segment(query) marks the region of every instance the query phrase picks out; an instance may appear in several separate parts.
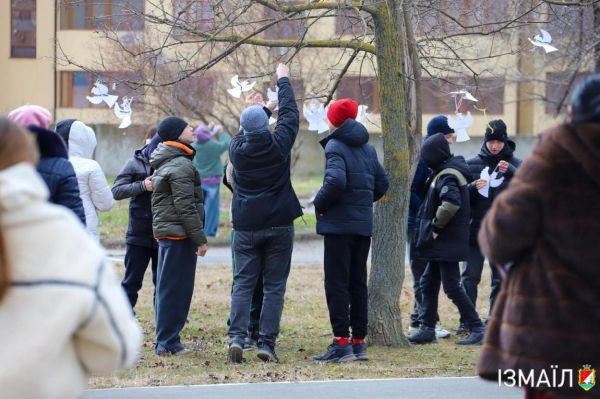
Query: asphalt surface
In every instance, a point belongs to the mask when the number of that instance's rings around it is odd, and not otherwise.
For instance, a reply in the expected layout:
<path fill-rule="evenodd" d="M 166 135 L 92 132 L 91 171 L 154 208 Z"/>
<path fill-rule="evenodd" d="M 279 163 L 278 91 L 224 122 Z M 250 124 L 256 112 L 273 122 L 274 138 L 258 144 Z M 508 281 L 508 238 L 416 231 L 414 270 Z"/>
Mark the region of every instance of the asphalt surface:
<path fill-rule="evenodd" d="M 429 398 L 452 399 L 522 399 L 524 395 L 523 391 L 517 388 L 499 387 L 497 383 L 489 382 L 474 378 L 426 378 L 336 381 L 291 383 L 230 384 L 197 386 L 137 388 L 92 390 L 86 392 L 86 398 L 93 399 L 184 399 L 200 398 L 223 399 L 237 398 L 250 399 L 308 399 L 346 399 L 357 398 L 380 399 L 412 399 Z"/>

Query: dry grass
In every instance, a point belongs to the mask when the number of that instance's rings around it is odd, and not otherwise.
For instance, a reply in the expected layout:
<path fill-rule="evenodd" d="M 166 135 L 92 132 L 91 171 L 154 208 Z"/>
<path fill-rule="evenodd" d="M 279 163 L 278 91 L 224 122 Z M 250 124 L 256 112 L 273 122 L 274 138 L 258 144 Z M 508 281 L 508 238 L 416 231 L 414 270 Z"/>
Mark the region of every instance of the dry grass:
<path fill-rule="evenodd" d="M 299 381 L 316 380 L 374 378 L 472 376 L 480 347 L 460 347 L 454 344 L 455 337 L 440 340 L 438 345 L 417 346 L 405 349 L 369 347 L 370 361 L 338 365 L 316 364 L 310 360 L 313 355 L 323 351 L 330 342 L 331 336 L 323 286 L 323 272 L 320 266 L 293 265 L 289 280 L 281 331 L 277 349 L 282 364 L 265 364 L 255 357 L 255 351 L 245 352 L 246 364 L 230 365 L 225 362 L 227 347 L 226 323 L 230 300 L 231 264 L 215 264 L 198 266 L 195 293 L 187 326 L 182 332 L 182 343 L 197 352 L 192 356 L 183 358 L 171 357 L 158 357 L 153 354 L 154 329 L 151 279 L 147 273 L 136 310 L 143 329 L 145 339 L 138 364 L 130 370 L 103 377 L 92 377 L 89 381 L 90 388 L 127 387 L 245 382 Z M 442 292 L 440 304 L 441 323 L 448 329 L 456 330 L 458 317 L 457 310 Z M 413 303 L 410 271 L 407 267 L 401 299 L 404 326 L 406 326 Z M 489 295 L 489 273 L 486 265 L 479 297 L 479 310 L 482 317 L 487 316 L 487 299 Z M 123 264 L 117 266 L 122 276 Z"/>

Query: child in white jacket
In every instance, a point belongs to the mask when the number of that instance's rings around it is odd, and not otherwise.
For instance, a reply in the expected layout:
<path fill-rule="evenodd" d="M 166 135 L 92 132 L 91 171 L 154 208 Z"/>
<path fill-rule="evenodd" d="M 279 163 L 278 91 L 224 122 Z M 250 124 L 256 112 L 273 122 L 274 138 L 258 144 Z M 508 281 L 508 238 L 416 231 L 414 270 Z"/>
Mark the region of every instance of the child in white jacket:
<path fill-rule="evenodd" d="M 48 203 L 48 189 L 35 170 L 37 154 L 33 137 L 22 128 L 4 118 L 0 118 L 0 398 L 79 398 L 83 394 L 89 374 L 107 373 L 131 366 L 136 359 L 142 340 L 141 330 L 132 313 L 127 298 L 119 285 L 112 266 L 104 263 L 104 252 L 85 231 L 81 223 L 72 212 L 63 207 Z"/>
<path fill-rule="evenodd" d="M 106 212 L 112 208 L 114 200 L 105 176 L 100 166 L 92 157 L 97 143 L 94 131 L 82 122 L 74 119 L 70 119 L 59 122 L 56 127 L 56 132 L 66 141 L 69 152 L 69 159 L 73 165 L 77 176 L 81 199 L 82 199 L 85 213 L 87 230 L 98 243 L 100 240 L 98 226 L 99 222 L 97 211 Z"/>

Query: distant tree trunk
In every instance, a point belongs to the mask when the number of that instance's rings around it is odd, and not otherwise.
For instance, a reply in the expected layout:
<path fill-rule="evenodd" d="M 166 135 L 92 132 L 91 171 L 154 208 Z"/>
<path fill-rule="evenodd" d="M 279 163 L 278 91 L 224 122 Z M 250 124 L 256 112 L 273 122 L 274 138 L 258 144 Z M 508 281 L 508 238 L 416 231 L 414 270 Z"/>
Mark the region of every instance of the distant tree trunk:
<path fill-rule="evenodd" d="M 594 31 L 597 36 L 600 32 L 600 4 L 596 3 L 593 7 L 594 25 Z M 594 58 L 595 56 L 594 65 L 594 73 L 600 73 L 600 43 L 594 47 Z"/>
<path fill-rule="evenodd" d="M 387 194 L 375 207 L 372 255 L 372 267 L 369 282 L 369 342 L 374 345 L 385 346 L 408 346 L 409 344 L 403 334 L 399 301 L 404 275 L 406 230 L 409 199 L 410 169 L 410 160 L 408 118 L 405 102 L 406 91 L 404 72 L 404 46 L 401 41 L 402 23 L 398 13 L 399 1 L 387 1 L 381 3 L 378 15 L 374 18 L 380 90 L 381 117 L 385 167 L 390 178 L 390 188 Z"/>

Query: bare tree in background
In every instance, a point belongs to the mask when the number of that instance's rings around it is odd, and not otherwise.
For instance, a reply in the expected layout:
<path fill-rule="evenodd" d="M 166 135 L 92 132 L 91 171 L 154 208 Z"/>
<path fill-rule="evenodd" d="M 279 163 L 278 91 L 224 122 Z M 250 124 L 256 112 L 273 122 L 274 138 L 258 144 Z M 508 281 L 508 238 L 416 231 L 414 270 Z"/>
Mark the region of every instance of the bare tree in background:
<path fill-rule="evenodd" d="M 538 65 L 537 60 L 523 77 L 514 58 L 525 57 L 521 50 L 532 48 L 526 38 L 537 34 L 537 27 L 562 21 L 565 32 L 572 23 L 571 13 L 585 13 L 597 6 L 598 1 L 522 0 L 471 1 L 467 0 L 298 1 L 249 0 L 148 0 L 144 6 L 132 7 L 130 1 L 124 2 L 121 10 L 104 17 L 109 22 L 99 36 L 116 45 L 118 52 L 134 60 L 132 73 L 144 79 L 133 82 L 122 81 L 160 99 L 160 91 L 169 88 L 160 103 L 168 109 L 181 106 L 194 110 L 194 99 L 185 99 L 177 88 L 193 80 L 214 79 L 212 110 L 201 107 L 198 111 L 225 115 L 216 101 L 231 101 L 225 92 L 231 75 L 273 83 L 271 76 L 279 60 L 292 65 L 292 82 L 301 81 L 304 89 L 296 88 L 297 98 L 308 99 L 312 93 L 326 103 L 330 102 L 346 76 L 376 76 L 379 83 L 378 101 L 381 120 L 385 167 L 391 179 L 390 192 L 375 206 L 372 267 L 369 282 L 369 344 L 392 346 L 409 345 L 402 332 L 399 300 L 404 274 L 405 247 L 410 184 L 420 149 L 423 106 L 431 106 L 427 90 L 448 97 L 449 88 L 469 88 L 481 96 L 484 108 L 493 102 L 492 85 L 503 90 L 506 77 L 518 82 L 533 81 Z M 144 22 L 144 33 L 126 37 L 114 27 L 135 19 Z M 85 66 L 62 52 L 61 60 L 89 71 L 109 70 L 104 59 L 94 66 Z M 317 73 L 302 73 L 307 62 L 317 68 Z M 70 0 L 68 6 L 75 7 L 78 0 Z M 501 81 L 491 84 L 494 77 L 502 77 Z M 364 96 L 364 90 L 357 90 L 359 97 Z M 261 61 L 247 63 L 248 58 Z M 591 52 L 597 47 L 597 43 L 587 51 Z"/>

